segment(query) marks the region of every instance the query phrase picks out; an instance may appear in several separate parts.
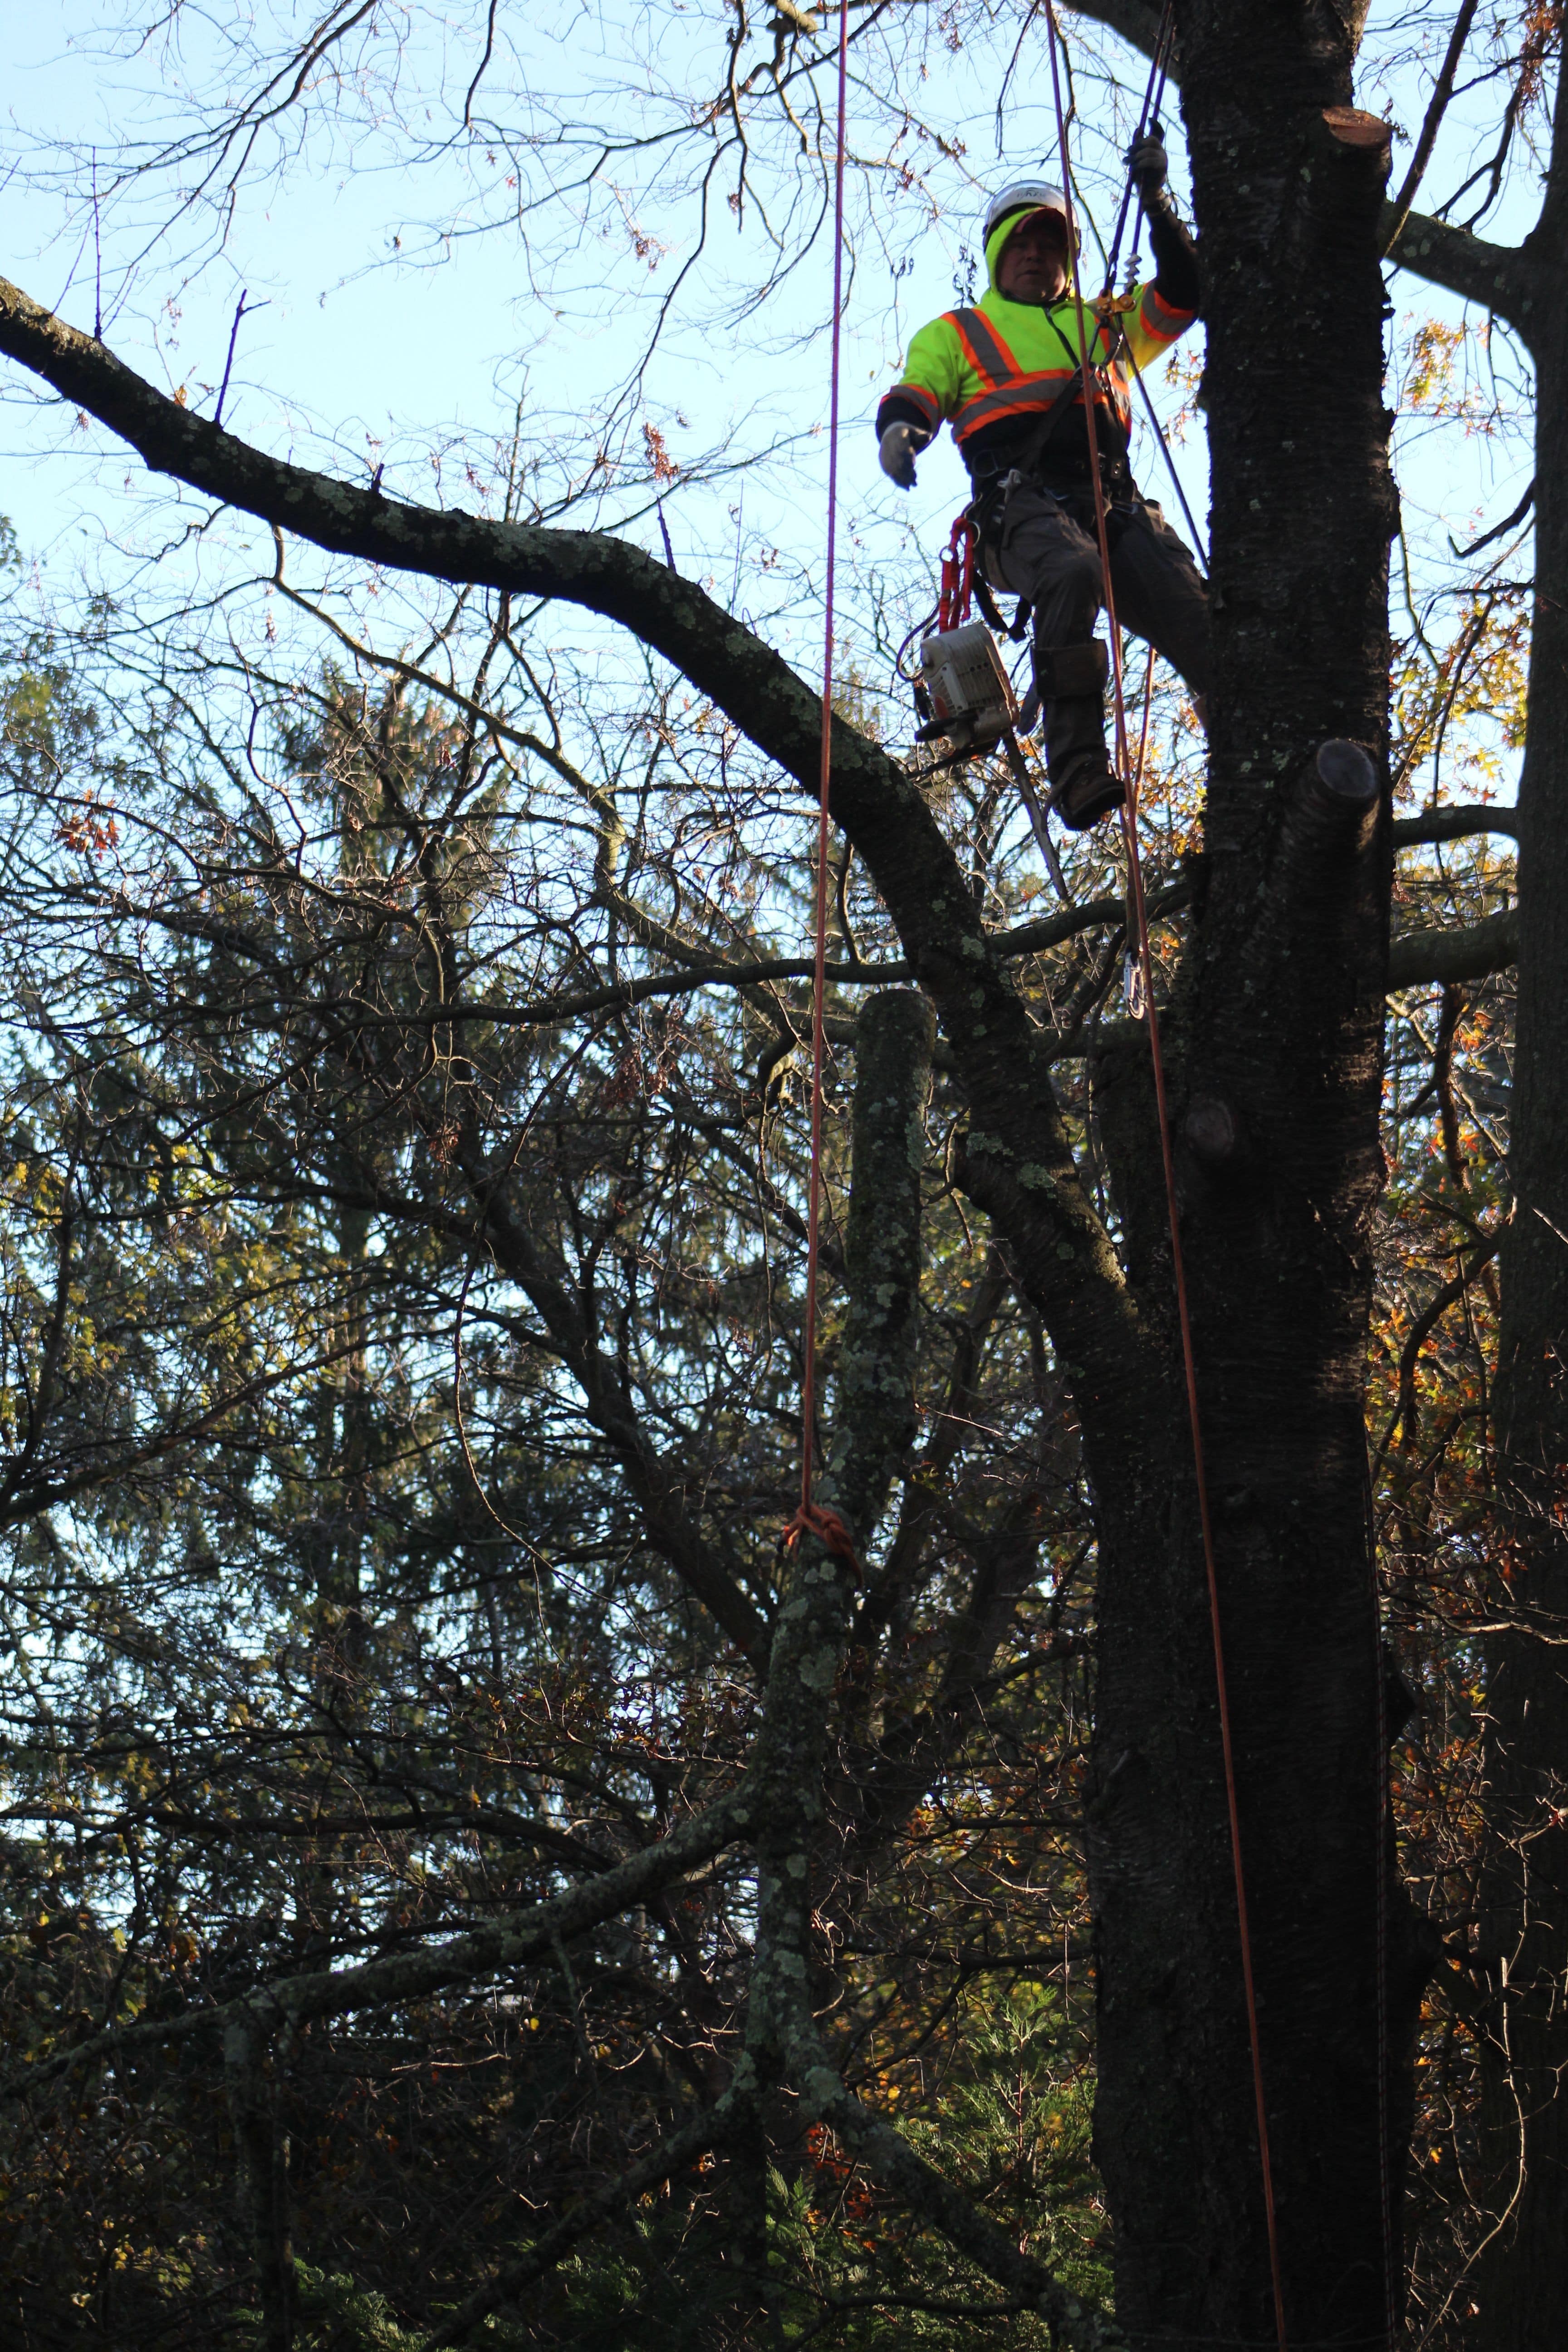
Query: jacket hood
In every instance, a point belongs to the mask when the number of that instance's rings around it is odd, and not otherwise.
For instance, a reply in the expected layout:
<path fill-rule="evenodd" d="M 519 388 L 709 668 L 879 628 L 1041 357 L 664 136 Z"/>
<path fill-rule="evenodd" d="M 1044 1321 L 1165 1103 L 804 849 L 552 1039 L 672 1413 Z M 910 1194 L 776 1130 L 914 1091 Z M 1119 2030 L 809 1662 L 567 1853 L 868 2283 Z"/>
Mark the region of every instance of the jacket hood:
<path fill-rule="evenodd" d="M 998 267 L 1004 247 L 1016 230 L 1040 211 L 1053 208 L 1038 205 L 1025 207 L 1004 217 L 992 231 L 984 245 L 988 290 L 1002 299 L 1008 299 L 1001 292 L 997 280 Z"/>
<path fill-rule="evenodd" d="M 1003 248 L 1015 229 L 1028 216 L 1027 210 L 1005 216 L 993 230 L 984 244 L 984 257 L 987 270 L 988 290 L 998 294 L 997 269 Z"/>

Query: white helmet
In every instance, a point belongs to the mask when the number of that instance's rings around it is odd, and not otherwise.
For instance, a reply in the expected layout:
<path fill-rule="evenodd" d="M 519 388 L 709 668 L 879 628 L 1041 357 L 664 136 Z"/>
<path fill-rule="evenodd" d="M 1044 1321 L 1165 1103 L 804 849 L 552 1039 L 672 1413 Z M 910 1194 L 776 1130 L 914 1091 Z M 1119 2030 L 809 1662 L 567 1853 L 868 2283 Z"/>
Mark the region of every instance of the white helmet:
<path fill-rule="evenodd" d="M 992 201 L 985 217 L 983 244 L 988 244 L 994 229 L 1010 214 L 1044 210 L 1053 211 L 1061 215 L 1076 245 L 1080 241 L 1068 200 L 1060 187 L 1047 183 L 1019 182 L 1009 185 Z"/>

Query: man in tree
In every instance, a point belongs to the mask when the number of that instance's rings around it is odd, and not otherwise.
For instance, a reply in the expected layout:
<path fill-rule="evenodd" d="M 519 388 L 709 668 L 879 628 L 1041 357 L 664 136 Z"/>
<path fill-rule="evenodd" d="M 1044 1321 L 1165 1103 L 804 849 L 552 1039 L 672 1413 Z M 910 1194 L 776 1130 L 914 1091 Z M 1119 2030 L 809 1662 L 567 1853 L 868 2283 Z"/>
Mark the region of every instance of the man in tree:
<path fill-rule="evenodd" d="M 984 572 L 992 583 L 1034 605 L 1036 693 L 1042 707 L 1052 804 L 1068 828 L 1081 831 L 1123 803 L 1125 790 L 1106 751 L 1103 702 L 1108 655 L 1093 631 L 1104 593 L 1091 487 L 1096 460 L 1107 503 L 1107 532 L 1118 620 L 1153 644 L 1201 698 L 1208 681 L 1207 593 L 1189 551 L 1133 483 L 1128 466 L 1132 368 L 1143 369 L 1193 323 L 1201 300 L 1195 250 L 1165 188 L 1167 156 L 1158 137 L 1141 141 L 1129 160 L 1150 226 L 1157 275 L 1118 300 L 1089 328 L 1095 435 L 1091 447 L 1085 406 L 1077 306 L 1070 285 L 1068 204 L 1059 189 L 1041 183 L 1011 185 L 990 206 L 984 236 L 989 284 L 978 308 L 948 312 L 915 334 L 902 381 L 883 399 L 876 417 L 882 468 L 904 488 L 914 485 L 914 458 L 947 417 L 973 479 Z"/>
<path fill-rule="evenodd" d="M 831 730 L 833 814 L 897 929 L 901 963 L 937 1012 L 965 1117 L 951 1146 L 952 1175 L 996 1235 L 998 1299 L 1004 1277 L 1018 1293 L 1018 1364 L 1037 1351 L 1041 1427 L 1055 1430 L 1068 1393 L 1094 1500 L 1093 1744 L 1083 1785 L 1084 1874 L 1095 1908 L 1096 2153 L 1115 2225 L 1117 2333 L 1146 2341 L 1391 2343 L 1397 2329 L 1397 2215 L 1391 2213 L 1412 2083 L 1408 2054 L 1420 1973 L 1385 1834 L 1372 1532 L 1367 1513 L 1363 1384 L 1379 1190 L 1387 1180 L 1377 1124 L 1389 970 L 1387 551 L 1397 512 L 1386 460 L 1383 261 L 1388 125 L 1352 105 L 1354 13 L 1260 9 L 1237 0 L 1181 0 L 1183 102 L 1204 228 L 1216 593 L 1208 826 L 1170 1017 L 1180 1033 L 1170 1122 L 1183 1157 L 1180 1235 L 1192 1302 L 1191 1378 L 1200 1397 L 1208 1545 L 1183 1406 L 1188 1373 L 1173 1307 L 1157 1114 L 1138 1066 L 1098 1049 L 1089 1080 L 1119 1210 L 1112 1228 L 1074 1153 L 1082 1094 L 1016 936 L 984 923 L 973 869 L 956 853 L 901 766 L 840 719 Z M 689 1155 L 743 1117 L 733 1097 L 695 1097 L 701 1137 L 645 1176 L 644 1137 L 662 1134 L 666 1097 L 630 1087 L 626 1016 L 664 972 L 619 977 L 621 942 L 679 966 L 679 982 L 766 1004 L 755 955 L 775 949 L 726 916 L 721 930 L 692 933 L 691 905 L 731 904 L 727 874 L 704 851 L 690 890 L 685 765 L 596 813 L 599 786 L 553 745 L 569 739 L 528 671 L 527 648 L 510 653 L 520 679 L 491 722 L 477 691 L 456 705 L 511 745 L 542 742 L 541 764 L 595 809 L 593 894 L 584 848 L 559 873 L 602 929 L 563 936 L 557 959 L 524 926 L 512 981 L 466 911 L 475 860 L 518 869 L 509 816 L 470 837 L 487 767 L 442 768 L 430 803 L 464 839 L 433 851 L 424 811 L 395 774 L 387 810 L 418 878 L 394 893 L 377 868 L 374 899 L 351 928 L 319 851 L 302 872 L 285 824 L 266 817 L 261 842 L 289 841 L 281 883 L 254 887 L 254 850 L 241 877 L 255 948 L 237 953 L 219 859 L 186 851 L 191 917 L 206 923 L 233 994 L 195 996 L 208 1056 L 234 1062 L 230 1034 L 254 1034 L 256 1056 L 199 1117 L 264 1126 L 253 1190 L 268 1236 L 283 1150 L 291 1192 L 407 1223 L 421 1331 L 430 1323 L 427 1235 L 457 1276 L 455 1317 L 470 1263 L 517 1293 L 493 1307 L 498 1332 L 513 1327 L 543 1367 L 502 1353 L 493 1380 L 500 1415 L 536 1380 L 576 1482 L 565 1543 L 576 1562 L 586 1536 L 616 1580 L 589 1595 L 613 1621 L 629 1608 L 623 1561 L 648 1579 L 634 1638 L 668 1627 L 681 1681 L 706 1688 L 720 1635 L 763 1689 L 757 1735 L 742 1755 L 740 1726 L 710 1773 L 718 1793 L 668 1831 L 668 1767 L 649 1769 L 646 1834 L 599 1783 L 581 1848 L 517 1779 L 481 1795 L 488 1835 L 506 1842 L 471 1937 L 443 1892 L 411 1921 L 405 1864 L 372 1864 L 385 1884 L 395 1948 L 359 1964 L 365 1930 L 350 1920 L 331 1966 L 311 1944 L 275 1937 L 225 2014 L 199 1980 L 184 2016 L 120 2024 L 121 1969 L 106 1975 L 104 2053 L 201 2040 L 230 2077 L 268 2352 L 287 2352 L 294 2322 L 283 2161 L 268 2111 L 274 2022 L 401 2012 L 425 2032 L 423 2006 L 529 1968 L 566 1984 L 563 1953 L 605 1927 L 610 1996 L 622 2014 L 629 1967 L 657 1987 L 686 1952 L 631 1962 L 617 1922 L 658 1921 L 666 1893 L 735 1850 L 732 1883 L 767 1884 L 777 1915 L 747 1969 L 722 1882 L 711 1906 L 720 1992 L 694 2005 L 686 2062 L 669 2068 L 671 2129 L 633 2168 L 599 2180 L 513 2257 L 514 2189 L 501 2179 L 492 2203 L 502 2218 L 469 2303 L 482 2315 L 526 2294 L 603 2215 L 612 2221 L 661 2177 L 691 2178 L 695 2149 L 742 2147 L 743 2224 L 759 2245 L 773 2112 L 816 2122 L 906 2211 L 1077 2352 L 1106 2352 L 1113 2323 L 1019 2249 L 1023 2229 L 990 2221 L 839 2073 L 839 2048 L 862 2076 L 877 2062 L 849 2022 L 853 1999 L 826 1982 L 820 1907 L 897 1811 L 958 1771 L 950 1719 L 994 1736 L 987 1624 L 1035 1573 L 1033 1503 L 976 1551 L 973 1585 L 944 1548 L 969 1510 L 941 1453 L 904 1472 L 907 1493 L 929 1472 L 942 1485 L 929 1552 L 889 1539 L 896 1572 L 859 1578 L 853 1564 L 802 1538 L 782 1588 L 750 1526 L 767 1513 L 787 1401 L 738 1363 L 734 1405 L 703 1402 L 697 1430 L 730 1447 L 740 1483 L 731 1491 L 693 1461 L 689 1384 L 645 1412 L 646 1381 L 671 1358 L 668 1319 L 643 1349 L 606 1283 L 624 1254 L 626 1300 L 667 1319 L 673 1311 L 701 1353 L 701 1396 L 716 1394 L 709 1360 L 731 1316 L 743 1327 L 763 1293 L 651 1295 L 644 1202 L 688 1184 Z M 723 715 L 767 762 L 717 821 L 727 840 L 793 775 L 814 801 L 821 773 L 821 702 L 812 686 L 695 582 L 611 534 L 418 505 L 271 456 L 142 379 L 92 338 L 0 284 L 0 345 L 58 394 L 195 492 L 354 566 L 369 564 L 485 592 L 452 601 L 477 646 L 482 688 L 525 607 L 547 653 L 568 600 L 633 632 L 656 664 L 650 728 L 666 694 Z M 161 808 L 146 882 L 133 898 L 116 874 L 86 885 L 77 960 L 96 1051 L 101 941 L 110 916 L 125 933 L 130 1051 L 164 1016 L 138 934 L 150 907 L 169 925 L 168 1001 L 193 1002 L 185 904 L 169 908 Z M 868 1686 L 845 1662 L 879 1608 L 904 1646 L 905 1595 L 973 1591 L 961 1633 L 897 1714 L 888 1773 L 863 1767 Z M 58 962 L 61 919 L 53 869 L 69 805 L 16 836 L 29 861 L 22 902 Z M 474 1549 L 490 1593 L 509 1564 L 447 1516 L 421 1553 L 446 1623 L 453 1611 L 445 1562 Z M 300 1066 L 344 1104 L 308 1160 L 294 1128 Z M 466 1822 L 472 1719 L 458 1718 L 452 1752 L 465 1774 L 442 1798 L 436 1835 Z M 646 905 L 631 897 L 643 807 L 668 811 Z M 586 1141 L 564 1150 L 527 1105 L 583 1098 Z M 142 1077 L 110 1073 L 138 1118 L 187 1120 L 184 1096 L 172 1114 Z M 1232 1670 L 1234 1770 L 1218 1735 L 1217 1619 Z M 306 898 L 353 969 L 341 981 L 294 913 Z M 1249 2020 L 1235 1882 L 1244 1861 L 1257 2015 Z M 964 1430 L 979 1404 L 967 1372 L 946 1391 L 943 1426 Z M 82 2082 L 93 2044 L 72 2037 L 48 2062 L 61 2084 Z M 530 1425 L 508 1446 L 531 1509 L 539 1482 Z M 320 1816 L 293 1804 L 257 1832 L 268 1851 Z M 364 1100 L 390 1105 L 387 1155 L 363 1142 Z M 710 1244 L 672 1235 L 662 1263 L 699 1268 Z M 202 803 L 225 860 L 236 796 Z M 604 1449 L 603 1486 L 583 1490 L 581 1429 Z M 552 1619 L 533 1670 L 550 1689 L 563 1651 Z M 149 1980 L 168 1983 L 161 1918 L 144 1935 Z M 561 2012 L 561 2047 L 592 2044 L 573 1994 Z M 408 959 L 399 943 L 415 904 L 435 950 Z M 418 1432 L 432 1479 L 451 1481 L 436 1424 Z M 495 1686 L 510 1707 L 517 1658 L 496 1638 Z M 279 939 L 306 973 L 280 1010 Z M 706 1014 L 689 1023 L 679 1085 L 691 1087 Z M 405 637 L 365 656 L 413 680 Z M 927 1057 L 903 1096 L 912 1136 L 925 1098 Z M 543 1864 L 518 1887 L 511 1853 L 536 1842 Z M 734 1231 L 731 1176 L 704 1232 Z M 1006 1458 L 1037 1474 L 1010 1405 Z M 549 1040 L 558 1081 L 512 1038 Z M 415 1819 L 430 1819 L 433 1783 L 421 1759 Z M 58 1260 L 54 1220 L 32 1248 L 36 1264 Z M 1011 1965 L 1015 1938 L 963 1947 Z M 951 1659 L 958 1660 L 974 1713 L 954 1706 Z M 747 2066 L 724 2088 L 722 2034 Z M 542 1188 L 577 1187 L 546 1223 Z M 489 1517 L 501 1533 L 514 1509 L 504 1485 Z M 862 1450 L 886 1484 L 889 1446 Z M 599 707 L 586 702 L 583 740 L 595 741 Z M 1016 1636 L 1025 1663 L 1039 1656 L 1026 1625 Z M 42 2067 L 22 2070 L 29 2106 Z"/>

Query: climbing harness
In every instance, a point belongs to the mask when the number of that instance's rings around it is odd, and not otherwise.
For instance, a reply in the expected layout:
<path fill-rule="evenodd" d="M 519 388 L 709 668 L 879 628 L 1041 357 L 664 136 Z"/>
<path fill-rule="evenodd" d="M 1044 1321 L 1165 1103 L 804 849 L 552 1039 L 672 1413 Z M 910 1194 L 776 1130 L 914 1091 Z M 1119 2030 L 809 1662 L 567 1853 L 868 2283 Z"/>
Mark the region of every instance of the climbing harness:
<path fill-rule="evenodd" d="M 978 565 L 980 532 L 973 504 L 955 518 L 948 547 L 941 561 L 939 606 L 900 648 L 900 663 L 912 637 L 936 623 L 921 645 L 919 677 L 913 682 L 916 709 L 921 720 L 916 740 L 930 744 L 945 740 L 952 747 L 933 764 L 944 768 L 999 745 L 1005 755 L 1037 845 L 1060 899 L 1071 905 L 1071 895 L 1048 832 L 1047 814 L 1019 743 L 1020 714 L 1013 686 L 995 643 L 1002 625 Z M 980 601 L 984 619 L 970 619 L 971 601 Z"/>
<path fill-rule="evenodd" d="M 1016 641 L 1026 635 L 1030 607 L 1021 599 L 1012 626 L 1005 625 L 989 591 L 981 557 L 982 542 L 1013 484 L 1027 478 L 1040 459 L 1061 413 L 1081 388 L 1086 408 L 1092 405 L 1097 371 L 1124 351 L 1166 462 L 1193 540 L 1202 542 L 1137 362 L 1122 331 L 1110 289 L 1134 189 L 1129 173 L 1108 260 L 1105 293 L 1094 306 L 1096 325 L 1092 345 L 1085 337 L 1085 310 L 1077 280 L 1079 240 L 1072 216 L 1071 182 L 1065 183 L 1080 345 L 1075 353 L 1058 326 L 1070 373 L 1005 475 L 998 471 L 955 520 L 942 563 L 938 607 L 911 631 L 899 652 L 895 668 L 913 689 L 919 744 L 946 746 L 932 761 L 935 768 L 951 767 L 999 746 L 1006 757 L 1045 864 L 1064 903 L 1073 903 L 1046 822 L 1051 803 L 1041 803 L 1017 739 L 1030 730 L 1039 697 L 1032 693 L 1021 712 L 995 640 L 1004 634 Z M 1140 110 L 1134 146 L 1157 121 L 1174 38 L 1173 0 L 1165 0 L 1151 72 Z M 1129 960 L 1128 1008 L 1141 1018 L 1141 986 Z M 904 657 L 917 636 L 921 639 L 918 671 L 906 670 Z M 1118 765 L 1126 778 L 1125 739 L 1119 743 Z M 981 607 L 981 620 L 969 619 L 972 597 Z M 1135 226 L 1130 268 L 1136 265 L 1137 234 Z"/>
<path fill-rule="evenodd" d="M 1086 382 L 1085 411 L 1090 481 L 1110 636 L 1118 769 L 1128 786 L 1122 814 L 1130 898 L 1135 920 L 1165 1187 L 1174 1282 L 1215 1671 L 1222 1755 L 1275 2321 L 1279 2352 L 1289 2352 L 1271 2154 L 1248 1914 L 1214 1537 L 1207 1486 L 1194 1349 L 1187 1293 L 1163 1066 L 1153 987 L 1147 908 L 1138 844 L 1138 804 L 1144 746 L 1141 743 L 1138 772 L 1130 773 L 1121 636 L 1116 619 L 1104 490 L 1099 471 L 1095 404 Z M 1072 188 L 1059 58 L 1060 37 L 1053 0 L 1045 0 L 1053 100 L 1064 187 Z M 1080 352 L 1087 354 L 1086 311 L 1077 252 L 1069 236 L 1068 254 Z"/>
<path fill-rule="evenodd" d="M 972 509 L 965 509 L 953 521 L 949 545 L 941 559 L 939 600 L 934 628 L 921 642 L 914 699 L 921 720 L 916 740 L 931 742 L 945 740 L 953 747 L 952 758 L 991 748 L 1016 727 L 1018 709 L 1012 686 L 988 625 L 969 618 L 975 588 L 979 536 Z"/>

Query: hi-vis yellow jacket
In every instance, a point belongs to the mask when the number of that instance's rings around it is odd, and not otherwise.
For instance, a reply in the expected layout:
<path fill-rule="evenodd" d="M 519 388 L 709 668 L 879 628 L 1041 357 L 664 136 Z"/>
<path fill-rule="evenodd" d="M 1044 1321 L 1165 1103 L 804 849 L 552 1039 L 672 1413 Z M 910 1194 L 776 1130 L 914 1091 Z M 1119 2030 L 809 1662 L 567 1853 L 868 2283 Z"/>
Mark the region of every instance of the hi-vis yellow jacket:
<path fill-rule="evenodd" d="M 997 225 L 985 247 L 989 284 L 977 308 L 950 311 L 919 330 L 911 341 L 902 379 L 887 395 L 879 412 L 878 430 L 900 418 L 920 422 L 932 435 L 947 418 L 962 451 L 973 460 L 977 443 L 1001 439 L 1005 427 L 1022 428 L 1052 404 L 1079 362 L 1078 311 L 1070 293 L 1053 308 L 1009 301 L 998 291 L 994 278 L 1002 247 L 1021 216 L 1014 214 Z M 1115 301 L 1118 334 L 1098 320 L 1086 300 L 1086 324 L 1097 376 L 1097 415 L 1110 412 L 1116 422 L 1115 451 L 1126 449 L 1131 423 L 1131 383 L 1121 341 L 1141 371 L 1165 351 L 1193 321 L 1196 312 L 1172 309 L 1151 278 Z M 1065 408 L 1056 439 L 1083 446 L 1082 389 Z"/>

